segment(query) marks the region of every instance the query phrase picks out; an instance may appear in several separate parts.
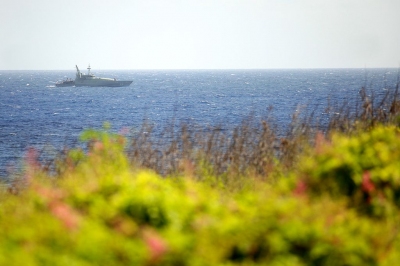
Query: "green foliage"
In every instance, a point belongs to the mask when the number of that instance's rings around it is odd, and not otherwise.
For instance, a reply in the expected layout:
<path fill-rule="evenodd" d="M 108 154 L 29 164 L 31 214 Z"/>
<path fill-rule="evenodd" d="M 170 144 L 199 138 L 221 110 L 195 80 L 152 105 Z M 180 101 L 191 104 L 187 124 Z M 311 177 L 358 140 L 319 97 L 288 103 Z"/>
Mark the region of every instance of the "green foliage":
<path fill-rule="evenodd" d="M 204 161 L 194 169 L 187 161 L 182 174 L 171 177 L 162 177 L 149 170 L 132 168 L 124 152 L 125 138 L 106 132 L 86 131 L 81 138 L 90 145 L 87 154 L 78 149 L 70 151 L 64 161 L 59 162 L 59 177 L 49 177 L 33 159 L 28 164 L 23 187 L 16 189 L 17 194 L 2 195 L 0 203 L 0 265 L 390 265 L 400 261 L 399 222 L 399 166 L 400 147 L 399 130 L 391 127 L 380 127 L 351 138 L 336 134 L 331 140 L 317 140 L 315 151 L 301 159 L 302 168 L 272 182 L 248 175 L 238 189 L 227 189 L 228 182 L 220 182 L 220 177 L 214 177 L 212 166 Z M 276 176 L 282 176 L 278 168 Z M 229 174 L 222 177 L 229 180 Z"/>
<path fill-rule="evenodd" d="M 304 171 L 306 175 L 304 180 L 314 193 L 328 193 L 334 196 L 339 197 L 343 196 L 348 198 L 350 205 L 368 213 L 378 216 L 384 216 L 386 212 L 396 211 L 400 205 L 400 131 L 395 127 L 390 126 L 384 127 L 380 126 L 373 129 L 369 132 L 360 132 L 359 134 L 349 137 L 339 134 L 334 134 L 331 141 L 320 144 L 320 150 L 317 155 L 304 160 Z M 393 209 L 395 205 L 397 208 Z"/>

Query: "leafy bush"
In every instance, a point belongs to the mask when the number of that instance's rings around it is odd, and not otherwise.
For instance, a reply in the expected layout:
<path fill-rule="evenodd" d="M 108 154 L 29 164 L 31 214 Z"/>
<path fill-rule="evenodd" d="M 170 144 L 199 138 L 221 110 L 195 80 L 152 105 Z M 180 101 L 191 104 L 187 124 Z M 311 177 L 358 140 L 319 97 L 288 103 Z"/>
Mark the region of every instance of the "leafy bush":
<path fill-rule="evenodd" d="M 337 133 L 333 135 L 331 141 L 327 141 L 321 140 L 318 149 L 317 155 L 304 160 L 304 171 L 306 174 L 304 181 L 315 193 L 328 193 L 334 196 L 343 196 L 348 197 L 350 205 L 370 214 L 381 216 L 390 211 L 397 211 L 400 206 L 400 132 L 398 128 L 392 126 L 382 127 L 375 128 L 369 132 L 360 132 L 359 134 L 349 137 Z M 395 210 L 392 209 L 393 205 L 397 207 Z"/>
<path fill-rule="evenodd" d="M 70 151 L 64 160 L 58 162 L 56 177 L 42 170 L 33 152 L 29 155 L 24 179 L 11 191 L 15 194 L 1 194 L 0 207 L 0 265 L 389 265 L 400 261 L 399 218 L 398 211 L 384 211 L 390 207 L 397 210 L 398 170 L 397 164 L 400 151 L 399 131 L 391 127 L 380 127 L 368 133 L 364 133 L 354 137 L 334 136 L 331 142 L 320 138 L 313 153 L 300 161 L 301 171 L 292 173 L 271 183 L 247 176 L 249 184 L 233 190 L 216 181 L 207 169 L 208 165 L 203 165 L 205 178 L 197 178 L 189 173 L 168 177 L 162 177 L 149 170 L 135 168 L 130 165 L 124 151 L 125 141 L 123 137 L 103 132 L 87 131 L 82 138 L 90 144 L 87 153 L 77 149 Z M 372 205 L 372 212 L 364 211 Z M 375 200 L 382 200 L 377 206 Z"/>

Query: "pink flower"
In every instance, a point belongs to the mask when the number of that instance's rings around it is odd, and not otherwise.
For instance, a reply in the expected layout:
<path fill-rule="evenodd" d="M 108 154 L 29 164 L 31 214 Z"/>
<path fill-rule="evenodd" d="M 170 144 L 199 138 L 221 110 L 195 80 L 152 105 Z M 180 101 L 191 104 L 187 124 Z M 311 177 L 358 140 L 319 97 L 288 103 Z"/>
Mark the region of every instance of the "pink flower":
<path fill-rule="evenodd" d="M 68 205 L 62 202 L 57 201 L 53 201 L 49 206 L 50 209 L 52 214 L 56 217 L 62 222 L 63 222 L 65 226 L 69 229 L 76 229 L 79 224 L 80 218 L 78 214 Z"/>
<path fill-rule="evenodd" d="M 154 262 L 159 260 L 167 251 L 167 245 L 163 239 L 154 232 L 147 231 L 144 235 L 144 239 L 147 246 L 150 252 L 150 260 Z"/>
<path fill-rule="evenodd" d="M 39 164 L 37 158 L 38 160 L 38 153 L 36 149 L 31 147 L 30 147 L 27 152 L 26 155 L 26 161 L 29 167 L 33 167 L 34 168 L 38 166 Z"/>
<path fill-rule="evenodd" d="M 294 192 L 295 195 L 299 196 L 304 195 L 307 189 L 307 185 L 305 181 L 303 180 L 299 180 L 297 183 L 295 188 L 293 192 Z"/>
<path fill-rule="evenodd" d="M 371 180 L 371 176 L 369 171 L 365 171 L 363 174 L 362 178 L 362 182 L 361 186 L 363 191 L 369 194 L 374 191 L 375 191 L 375 185 Z"/>
<path fill-rule="evenodd" d="M 34 175 L 36 171 L 40 169 L 40 164 L 38 161 L 38 153 L 36 149 L 31 147 L 32 148 L 29 148 L 26 154 L 25 158 L 27 165 L 27 170 L 25 176 L 26 181 L 30 182 L 33 178 Z"/>

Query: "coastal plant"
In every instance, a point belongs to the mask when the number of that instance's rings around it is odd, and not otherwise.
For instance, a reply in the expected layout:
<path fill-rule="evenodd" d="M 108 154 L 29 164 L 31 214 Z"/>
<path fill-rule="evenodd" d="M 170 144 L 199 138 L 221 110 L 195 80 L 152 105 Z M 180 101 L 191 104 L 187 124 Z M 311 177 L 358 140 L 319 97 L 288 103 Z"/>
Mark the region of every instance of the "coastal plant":
<path fill-rule="evenodd" d="M 128 138 L 128 157 L 131 163 L 139 167 L 151 169 L 164 176 L 178 174 L 184 170 L 186 165 L 191 165 L 195 170 L 197 165 L 208 163 L 214 171 L 213 175 L 220 176 L 222 181 L 241 177 L 249 172 L 262 178 L 274 179 L 277 171 L 287 172 L 298 168 L 298 158 L 306 150 L 315 145 L 316 135 L 322 132 L 326 138 L 330 137 L 332 132 L 340 132 L 349 135 L 362 131 L 369 131 L 377 125 L 399 125 L 400 110 L 399 106 L 398 93 L 399 84 L 394 88 L 387 88 L 385 95 L 378 98 L 364 87 L 360 89 L 358 101 L 351 105 L 346 102 L 334 105 L 328 104 L 324 114 L 329 118 L 325 123 L 314 111 L 304 115 L 300 111 L 294 113 L 285 130 L 276 126 L 270 116 L 257 120 L 251 116 L 243 119 L 242 123 L 234 127 L 215 126 L 206 128 L 195 125 L 182 123 L 177 125 L 173 120 L 165 129 L 157 129 L 147 121 L 132 134 Z"/>
<path fill-rule="evenodd" d="M 303 177 L 302 181 L 306 187 L 315 193 L 328 193 L 335 197 L 343 196 L 348 198 L 350 205 L 370 214 L 381 216 L 390 211 L 395 211 L 390 208 L 395 206 L 397 211 L 400 206 L 400 132 L 398 128 L 394 126 L 379 126 L 368 132 L 361 132 L 350 137 L 335 132 L 329 141 L 322 137 L 318 142 L 316 155 L 303 160 Z"/>
<path fill-rule="evenodd" d="M 316 148 L 299 157 L 299 162 L 303 167 L 271 182 L 249 175 L 244 179 L 252 182 L 253 186 L 242 186 L 238 189 L 227 189 L 225 182 L 219 182 L 207 163 L 199 165 L 195 174 L 188 169 L 180 175 L 163 177 L 150 170 L 139 168 L 130 164 L 124 148 L 126 141 L 123 137 L 106 131 L 86 131 L 81 138 L 89 144 L 87 152 L 80 149 L 70 150 L 57 177 L 49 176 L 41 170 L 40 163 L 32 157 L 26 168 L 26 185 L 14 193 L 2 194 L 0 213 L 0 265 L 285 265 L 390 265 L 400 261 L 398 224 L 400 216 L 398 211 L 380 211 L 384 206 L 398 207 L 396 197 L 386 193 L 388 187 L 397 192 L 397 156 L 400 150 L 399 131 L 394 127 L 380 127 L 351 138 L 342 134 L 333 136 L 331 141 L 319 135 L 316 140 Z M 374 198 L 380 199 L 382 193 L 384 200 L 383 205 L 374 205 Z M 370 191 L 371 201 L 357 195 Z M 364 169 L 370 171 L 368 182 L 363 181 Z M 370 203 L 373 212 L 367 210 Z"/>

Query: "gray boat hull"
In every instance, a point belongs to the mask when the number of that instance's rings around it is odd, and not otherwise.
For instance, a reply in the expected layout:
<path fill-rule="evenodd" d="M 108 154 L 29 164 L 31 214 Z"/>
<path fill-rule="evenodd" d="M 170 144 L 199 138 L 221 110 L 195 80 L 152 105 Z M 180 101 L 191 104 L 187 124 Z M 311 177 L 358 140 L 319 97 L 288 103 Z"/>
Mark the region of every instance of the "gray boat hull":
<path fill-rule="evenodd" d="M 90 73 L 90 64 L 88 68 L 88 73 L 86 74 L 81 73 L 77 65 L 76 67 L 77 71 L 75 81 L 75 86 L 78 87 L 86 86 L 89 87 L 126 87 L 130 85 L 133 81 L 122 81 L 110 78 L 106 78 L 98 77 Z"/>
<path fill-rule="evenodd" d="M 111 80 L 107 80 L 100 78 L 97 78 L 93 79 L 89 79 L 83 80 L 79 79 L 75 79 L 75 86 L 78 87 L 86 86 L 91 87 L 126 87 L 130 85 L 133 81 L 125 81 Z"/>

